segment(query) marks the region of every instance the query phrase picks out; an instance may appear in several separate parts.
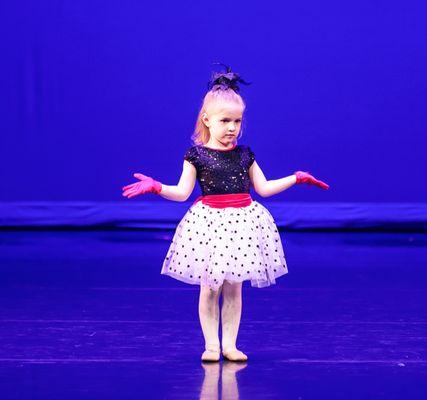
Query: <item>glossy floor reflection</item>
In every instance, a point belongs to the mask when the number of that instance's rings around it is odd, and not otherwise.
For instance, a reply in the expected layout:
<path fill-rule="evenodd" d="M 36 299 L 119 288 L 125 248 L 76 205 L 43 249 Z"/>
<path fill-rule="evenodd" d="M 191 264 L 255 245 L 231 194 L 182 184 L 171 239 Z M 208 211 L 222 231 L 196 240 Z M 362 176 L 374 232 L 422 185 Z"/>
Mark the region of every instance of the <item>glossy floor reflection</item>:
<path fill-rule="evenodd" d="M 317 233 L 281 233 L 290 274 L 279 279 L 277 286 L 261 289 L 253 288 L 245 281 L 239 347 L 249 355 L 248 363 L 238 364 L 225 361 L 215 364 L 202 364 L 199 359 L 204 347 L 197 314 L 198 288 L 158 274 L 172 235 L 171 231 L 27 232 L 1 231 L 0 236 L 0 392 L 2 399 L 290 399 L 425 399 L 427 395 L 427 234 Z"/>

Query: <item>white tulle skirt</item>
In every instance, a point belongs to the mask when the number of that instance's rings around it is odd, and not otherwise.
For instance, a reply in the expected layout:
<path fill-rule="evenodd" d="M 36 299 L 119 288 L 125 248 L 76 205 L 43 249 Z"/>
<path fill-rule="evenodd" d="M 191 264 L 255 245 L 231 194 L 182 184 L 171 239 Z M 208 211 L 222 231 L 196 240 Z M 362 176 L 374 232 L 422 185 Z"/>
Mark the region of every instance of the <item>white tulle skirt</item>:
<path fill-rule="evenodd" d="M 250 280 L 253 287 L 265 287 L 274 284 L 276 278 L 288 272 L 283 249 L 279 233 L 273 217 L 265 207 L 253 199 L 251 205 L 244 207 L 238 207 L 214 208 L 204 204 L 200 201 L 192 205 L 178 224 L 162 267 L 161 274 L 167 275 L 186 283 L 208 286 L 214 290 L 218 290 L 225 280 L 232 283 Z"/>

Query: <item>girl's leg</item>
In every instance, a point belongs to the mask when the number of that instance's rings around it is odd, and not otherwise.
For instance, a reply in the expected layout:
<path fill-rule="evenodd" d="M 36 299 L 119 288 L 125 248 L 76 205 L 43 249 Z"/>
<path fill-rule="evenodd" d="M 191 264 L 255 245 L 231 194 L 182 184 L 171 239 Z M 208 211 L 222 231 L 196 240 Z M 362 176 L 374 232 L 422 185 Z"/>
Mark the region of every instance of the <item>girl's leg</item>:
<path fill-rule="evenodd" d="M 242 308 L 242 283 L 234 283 L 232 284 L 225 280 L 222 289 L 223 298 L 221 314 L 222 326 L 222 346 L 223 352 L 227 357 L 229 359 L 233 361 L 243 361 L 247 359 L 247 356 L 236 348 L 237 337 L 240 323 Z"/>
<path fill-rule="evenodd" d="M 202 360 L 209 361 L 214 361 L 219 360 L 219 350 L 220 346 L 219 337 L 219 299 L 222 288 L 221 286 L 217 292 L 206 286 L 202 285 L 200 286 L 199 309 L 199 317 L 205 341 L 205 351 L 202 356 Z"/>

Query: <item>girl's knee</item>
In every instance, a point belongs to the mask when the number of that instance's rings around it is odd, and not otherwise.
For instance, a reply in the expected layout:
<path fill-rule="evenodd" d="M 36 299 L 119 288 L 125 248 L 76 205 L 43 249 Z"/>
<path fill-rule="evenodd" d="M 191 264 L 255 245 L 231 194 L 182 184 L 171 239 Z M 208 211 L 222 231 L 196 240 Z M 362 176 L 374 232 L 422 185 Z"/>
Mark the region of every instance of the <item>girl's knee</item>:
<path fill-rule="evenodd" d="M 240 291 L 242 288 L 242 282 L 229 282 L 231 281 L 224 280 L 224 282 L 223 286 L 225 290 L 232 291 Z"/>
<path fill-rule="evenodd" d="M 242 282 L 232 283 L 225 281 L 223 287 L 223 296 L 228 297 L 239 297 L 241 296 L 242 288 Z"/>
<path fill-rule="evenodd" d="M 222 287 L 218 288 L 220 289 L 215 290 L 209 287 L 210 286 L 201 285 L 200 288 L 200 295 L 204 298 L 210 300 L 218 300 L 221 293 Z"/>

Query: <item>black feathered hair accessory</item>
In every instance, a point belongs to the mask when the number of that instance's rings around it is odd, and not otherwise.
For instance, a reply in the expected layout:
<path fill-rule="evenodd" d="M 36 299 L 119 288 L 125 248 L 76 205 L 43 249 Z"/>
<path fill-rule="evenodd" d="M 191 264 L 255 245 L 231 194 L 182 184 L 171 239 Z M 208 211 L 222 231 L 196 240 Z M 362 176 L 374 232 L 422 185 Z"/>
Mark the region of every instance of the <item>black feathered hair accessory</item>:
<path fill-rule="evenodd" d="M 212 91 L 220 90 L 224 90 L 231 89 L 238 93 L 240 89 L 237 83 L 241 83 L 247 85 L 251 84 L 250 82 L 246 82 L 236 73 L 231 71 L 231 67 L 221 63 L 213 63 L 211 64 L 221 65 L 226 67 L 226 72 L 213 72 L 211 80 L 208 84 L 208 90 L 214 90 Z"/>

